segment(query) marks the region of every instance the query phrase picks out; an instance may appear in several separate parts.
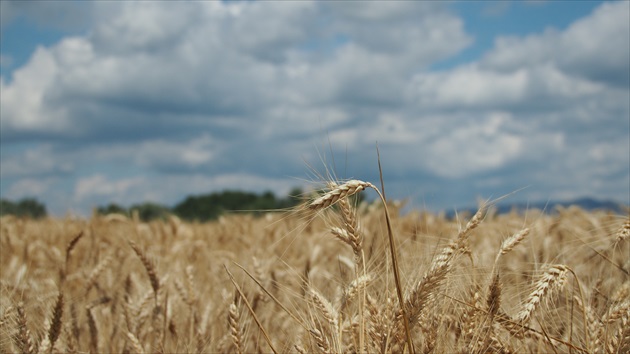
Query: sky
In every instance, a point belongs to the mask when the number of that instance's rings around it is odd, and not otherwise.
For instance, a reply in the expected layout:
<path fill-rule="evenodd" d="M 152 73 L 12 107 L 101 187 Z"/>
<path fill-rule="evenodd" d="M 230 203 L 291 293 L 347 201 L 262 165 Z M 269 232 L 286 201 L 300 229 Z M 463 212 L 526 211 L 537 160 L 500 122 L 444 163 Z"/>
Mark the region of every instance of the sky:
<path fill-rule="evenodd" d="M 172 206 L 189 196 L 231 189 L 284 194 L 295 187 L 318 188 L 328 173 L 341 180 L 352 178 L 378 183 L 377 142 L 388 198 L 407 199 L 411 207 L 436 211 L 474 206 L 480 198 L 493 199 L 510 193 L 509 202 L 533 202 L 590 197 L 630 204 L 630 2 L 575 1 L 429 2 L 296 2 L 38 1 L 2 1 L 1 6 L 0 107 L 0 195 L 11 200 L 35 196 L 54 215 L 89 216 L 93 207 L 113 203 L 127 206 L 146 201 Z"/>

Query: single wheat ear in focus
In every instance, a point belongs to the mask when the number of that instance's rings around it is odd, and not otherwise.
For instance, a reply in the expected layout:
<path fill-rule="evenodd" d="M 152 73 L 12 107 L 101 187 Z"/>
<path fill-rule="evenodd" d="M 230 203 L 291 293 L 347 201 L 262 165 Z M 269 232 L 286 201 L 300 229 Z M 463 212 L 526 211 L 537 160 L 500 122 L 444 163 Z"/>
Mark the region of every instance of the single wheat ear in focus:
<path fill-rule="evenodd" d="M 347 197 L 351 196 L 368 188 L 372 188 L 376 189 L 371 183 L 358 180 L 351 180 L 335 187 L 326 193 L 322 196 L 316 199 L 308 205 L 308 208 L 312 210 L 317 210 L 325 208 L 334 204 L 341 199 Z"/>

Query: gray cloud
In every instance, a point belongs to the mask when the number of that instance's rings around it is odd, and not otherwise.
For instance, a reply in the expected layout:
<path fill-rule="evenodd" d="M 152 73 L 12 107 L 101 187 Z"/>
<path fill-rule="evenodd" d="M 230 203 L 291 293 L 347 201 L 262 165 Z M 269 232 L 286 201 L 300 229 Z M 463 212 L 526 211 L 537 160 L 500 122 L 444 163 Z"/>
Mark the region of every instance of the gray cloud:
<path fill-rule="evenodd" d="M 57 205 L 56 211 L 66 208 L 89 210 L 90 205 L 115 200 L 125 204 L 146 200 L 173 204 L 187 194 L 227 188 L 270 189 L 283 194 L 309 174 L 308 163 L 321 172 L 326 164 L 340 177 L 378 180 L 374 142 L 379 141 L 390 192 L 396 197 L 409 197 L 434 209 L 474 203 L 476 197 L 506 193 L 530 185 L 528 194 L 552 198 L 590 194 L 611 198 L 627 192 L 630 105 L 624 77 L 628 72 L 628 3 L 605 4 L 564 31 L 550 30 L 525 37 L 503 37 L 478 61 L 441 71 L 430 71 L 430 66 L 473 45 L 473 38 L 464 31 L 464 22 L 445 5 L 431 2 L 370 2 L 357 9 L 342 2 L 251 3 L 193 2 L 95 2 L 93 25 L 85 35 L 70 36 L 50 47 L 37 49 L 28 63 L 14 72 L 12 81 L 1 78 L 2 147 L 29 145 L 2 154 L 3 193 L 14 198 L 30 190 Z"/>

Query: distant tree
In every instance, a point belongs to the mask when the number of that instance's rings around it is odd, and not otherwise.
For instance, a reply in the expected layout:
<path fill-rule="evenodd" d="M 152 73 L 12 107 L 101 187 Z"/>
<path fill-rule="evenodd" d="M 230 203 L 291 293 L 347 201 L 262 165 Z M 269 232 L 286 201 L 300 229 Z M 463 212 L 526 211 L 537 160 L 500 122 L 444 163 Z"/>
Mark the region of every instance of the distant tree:
<path fill-rule="evenodd" d="M 16 203 L 9 200 L 3 199 L 0 202 L 0 215 L 9 215 L 7 214 L 23 217 L 40 218 L 45 217 L 47 213 L 45 205 L 39 202 L 33 198 L 24 198 Z"/>
<path fill-rule="evenodd" d="M 267 210 L 277 209 L 278 203 L 274 194 L 270 191 L 266 191 L 260 196 L 255 199 L 252 204 L 246 205 L 244 210 L 251 210 L 257 213 Z"/>
<path fill-rule="evenodd" d="M 188 196 L 185 200 L 178 204 L 173 208 L 173 212 L 182 219 L 204 221 L 215 219 L 220 215 L 222 211 L 220 206 L 213 200 L 212 195 L 207 195 L 203 196 Z"/>
<path fill-rule="evenodd" d="M 4 216 L 5 215 L 15 215 L 17 207 L 16 204 L 6 199 L 0 199 L 0 215 Z"/>
<path fill-rule="evenodd" d="M 302 188 L 298 187 L 294 187 L 290 191 L 286 197 L 278 200 L 277 205 L 277 209 L 288 209 L 294 207 L 304 201 L 304 193 Z"/>
<path fill-rule="evenodd" d="M 116 214 L 130 215 L 127 209 L 115 203 L 111 203 L 106 206 L 101 206 L 97 207 L 97 213 L 101 215 L 105 215 L 117 213 Z"/>
<path fill-rule="evenodd" d="M 145 221 L 150 221 L 156 219 L 163 219 L 167 217 L 171 212 L 169 208 L 165 206 L 154 203 L 147 202 L 140 204 L 132 205 L 129 209 L 129 213 L 133 213 L 133 211 L 137 211 L 139 216 L 140 220 Z"/>

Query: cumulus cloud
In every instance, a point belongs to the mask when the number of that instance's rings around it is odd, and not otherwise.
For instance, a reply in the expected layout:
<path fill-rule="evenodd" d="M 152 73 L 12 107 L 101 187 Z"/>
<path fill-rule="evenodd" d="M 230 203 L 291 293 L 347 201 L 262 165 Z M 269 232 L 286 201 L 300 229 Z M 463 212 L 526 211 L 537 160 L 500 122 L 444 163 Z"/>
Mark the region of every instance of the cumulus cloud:
<path fill-rule="evenodd" d="M 630 49 L 628 45 L 628 38 L 630 31 L 629 15 L 630 11 L 630 3 L 626 1 L 619 1 L 610 3 L 604 3 L 589 16 L 575 22 L 566 30 L 562 32 L 551 28 L 540 34 L 534 34 L 523 38 L 519 37 L 501 37 L 497 39 L 495 49 L 486 55 L 481 62 L 483 67 L 504 71 L 511 72 L 524 68 L 552 63 L 556 68 L 570 75 L 598 82 L 612 83 L 627 89 L 630 78 Z"/>
<path fill-rule="evenodd" d="M 605 3 L 564 30 L 552 29 L 523 36 L 498 37 L 494 45 L 478 60 L 441 71 L 430 70 L 432 64 L 449 58 L 474 44 L 474 38 L 465 32 L 465 22 L 445 4 L 430 2 L 368 2 L 358 7 L 342 2 L 94 2 L 82 10 L 93 14 L 88 32 L 66 37 L 50 47 L 39 47 L 26 64 L 0 80 L 1 137 L 3 146 L 29 146 L 2 154 L 2 174 L 14 196 L 26 182 L 56 176 L 45 188 L 65 190 L 79 206 L 115 199 L 127 203 L 149 200 L 173 204 L 185 194 L 228 188 L 284 191 L 301 182 L 291 178 L 308 174 L 307 164 L 319 164 L 329 147 L 336 156 L 340 175 L 368 179 L 377 178 L 373 152 L 376 140 L 387 157 L 386 171 L 401 187 L 399 197 L 419 194 L 413 188 L 442 191 L 443 195 L 425 196 L 437 209 L 496 189 L 508 192 L 526 185 L 537 185 L 547 193 L 572 190 L 575 196 L 591 192 L 587 189 L 596 184 L 595 192 L 611 198 L 626 190 L 629 130 L 628 2 Z M 21 9 L 36 18 L 36 10 Z M 574 176 L 570 184 L 561 175 Z"/>
<path fill-rule="evenodd" d="M 55 152 L 50 143 L 29 148 L 20 153 L 9 154 L 5 153 L 2 154 L 2 168 L 0 172 L 0 177 L 21 177 L 46 176 L 68 174 L 74 170 L 74 164 L 68 160 L 64 161 L 60 159 L 58 152 Z"/>

